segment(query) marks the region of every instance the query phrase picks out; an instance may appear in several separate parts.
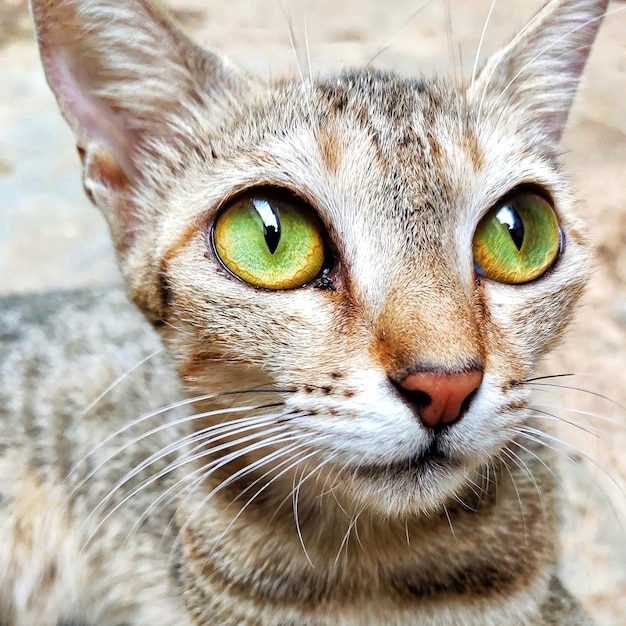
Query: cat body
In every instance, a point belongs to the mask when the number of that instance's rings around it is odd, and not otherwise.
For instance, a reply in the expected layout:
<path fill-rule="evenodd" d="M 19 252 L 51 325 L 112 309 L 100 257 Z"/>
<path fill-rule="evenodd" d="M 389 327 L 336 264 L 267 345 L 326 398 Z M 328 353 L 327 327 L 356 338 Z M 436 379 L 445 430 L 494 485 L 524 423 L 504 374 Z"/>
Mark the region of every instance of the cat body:
<path fill-rule="evenodd" d="M 546 426 L 531 408 L 529 380 L 539 359 L 561 338 L 585 283 L 588 252 L 582 227 L 572 213 L 573 197 L 558 167 L 558 144 L 581 71 L 607 5 L 596 0 L 554 0 L 465 86 L 366 69 L 325 79 L 266 83 L 248 76 L 217 55 L 197 48 L 154 6 L 143 0 L 32 1 L 44 68 L 62 111 L 76 136 L 87 192 L 108 220 L 130 297 L 153 326 L 152 331 L 115 290 L 6 301 L 3 325 L 0 517 L 0 596 L 0 624 L 29 624 L 389 624 L 476 625 L 587 624 L 588 620 L 558 579 L 558 490 L 553 453 L 540 436 Z M 40 352 L 25 352 L 24 328 L 41 334 Z M 511 240 L 522 261 L 509 264 Z"/>
<path fill-rule="evenodd" d="M 160 413 L 159 408 L 176 404 L 181 397 L 171 362 L 161 351 L 133 374 L 132 394 L 123 382 L 87 411 L 80 403 L 84 397 L 98 398 L 104 384 L 125 374 L 125 367 L 159 350 L 159 340 L 127 302 L 120 288 L 50 294 L 27 299 L 3 299 L 3 407 L 15 419 L 2 421 L 2 507 L 3 537 L 13 536 L 13 543 L 2 542 L 2 624 L 183 624 L 187 623 L 368 624 L 443 624 L 552 623 L 538 612 L 557 602 L 568 624 L 584 623 L 577 607 L 552 574 L 557 541 L 555 514 L 547 503 L 554 481 L 532 450 L 519 458 L 542 486 L 542 503 L 532 481 L 503 471 L 491 477 L 494 487 L 477 486 L 460 496 L 464 504 L 423 520 L 406 517 L 364 525 L 355 536 L 345 534 L 351 517 L 337 510 L 331 524 L 323 516 L 329 502 L 297 503 L 306 554 L 298 538 L 290 499 L 287 503 L 264 502 L 231 524 L 239 511 L 232 506 L 233 491 L 215 494 L 216 507 L 206 528 L 186 528 L 188 544 L 172 553 L 176 527 L 168 527 L 172 515 L 179 515 L 181 528 L 187 520 L 174 494 L 156 507 L 154 503 L 184 478 L 184 471 L 165 473 L 168 463 L 176 462 L 173 452 L 141 469 L 141 462 L 185 434 L 184 425 L 161 427 L 186 414 L 184 407 Z M 225 530 L 254 539 L 252 555 L 242 550 L 246 541 L 228 542 Z M 25 354 L 24 329 L 37 329 L 37 338 Z M 308 558 L 332 563 L 331 575 L 312 566 Z M 511 528 L 528 538 L 511 546 Z M 221 558 L 216 573 L 206 568 L 222 550 Z M 188 618 L 182 596 L 199 612 Z M 516 507 L 508 509 L 497 502 L 515 497 Z M 246 560 L 253 557 L 261 574 L 252 573 Z M 4 396 L 19 383 L 23 396 Z M 327 550 L 326 554 L 312 553 L 316 540 Z M 127 426 L 139 416 L 149 416 L 131 429 Z M 524 572 L 523 585 L 509 571 Z M 142 470 L 128 480 L 128 472 L 136 466 Z M 111 495 L 113 485 L 124 484 Z M 184 504 L 193 510 L 193 499 Z"/>

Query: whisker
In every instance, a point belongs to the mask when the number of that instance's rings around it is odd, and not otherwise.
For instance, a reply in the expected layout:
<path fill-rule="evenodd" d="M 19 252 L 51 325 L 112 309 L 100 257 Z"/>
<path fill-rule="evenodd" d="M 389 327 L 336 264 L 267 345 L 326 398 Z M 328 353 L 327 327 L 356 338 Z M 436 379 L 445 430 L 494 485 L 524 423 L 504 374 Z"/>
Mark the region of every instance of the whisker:
<path fill-rule="evenodd" d="M 563 373 L 559 374 L 544 375 L 540 376 L 526 379 L 523 383 L 530 383 L 539 381 L 543 380 L 547 380 L 563 378 L 567 378 L 581 376 L 581 374 L 571 373 Z"/>
<path fill-rule="evenodd" d="M 185 416 L 172 421 L 166 422 L 143 433 L 134 439 L 126 441 L 124 444 L 116 449 L 94 468 L 81 480 L 77 484 L 72 490 L 71 495 L 73 495 L 100 470 L 114 458 L 125 451 L 143 440 L 170 428 L 174 428 L 204 418 L 227 414 L 248 412 L 275 406 L 281 406 L 282 403 L 267 405 L 252 405 L 241 407 L 231 407 Z M 101 445 L 100 443 L 94 450 Z M 139 421 L 143 421 L 142 417 Z"/>
<path fill-rule="evenodd" d="M 187 495 L 179 501 L 178 505 L 172 516 L 170 521 L 163 534 L 164 539 L 174 527 L 178 518 L 182 514 L 182 510 L 189 498 L 195 491 L 217 468 L 213 467 L 207 472 L 208 465 L 198 468 L 186 476 L 179 482 L 183 482 L 187 483 L 185 488 Z M 202 507 L 204 507 L 214 493 L 215 489 L 196 506 L 195 506 L 192 512 L 186 516 L 186 520 L 178 530 L 170 548 L 170 561 L 174 556 L 183 534 L 193 518 Z M 255 469 L 273 460 L 277 454 L 285 453 L 285 449 L 277 451 L 272 451 L 263 457 L 254 462 Z M 239 471 L 244 471 L 243 475 L 252 471 L 250 464 Z M 237 457 L 248 452 L 241 452 L 229 461 L 236 460 Z M 225 480 L 217 486 L 225 487 Z M 189 478 L 195 475 L 196 477 L 190 483 Z M 226 481 L 232 482 L 232 474 Z M 256 450 L 260 449 L 260 445 Z"/>
<path fill-rule="evenodd" d="M 626 412 L 626 407 L 625 407 L 616 401 L 607 396 L 595 391 L 583 388 L 572 386 L 553 383 L 545 383 L 533 382 L 527 386 L 534 388 L 539 388 L 544 387 L 552 389 L 559 389 L 577 392 L 600 398 L 610 404 L 615 406 L 621 410 Z M 544 391 L 541 389 L 537 389 L 537 391 Z"/>
<path fill-rule="evenodd" d="M 604 17 L 624 10 L 623 8 L 610 11 L 605 14 L 595 17 L 581 24 L 555 39 L 549 44 L 543 48 L 525 64 L 518 71 L 502 90 L 492 105 L 488 113 L 489 116 L 500 102 L 502 98 L 513 84 L 532 64 L 543 56 L 547 52 L 553 48 L 558 44 L 580 30 L 595 22 L 604 19 Z M 579 50 L 588 49 L 592 44 L 587 44 L 576 49 Z"/>
<path fill-rule="evenodd" d="M 207 471 L 208 464 L 188 474 L 176 483 L 176 488 L 180 487 L 183 483 L 187 484 L 185 488 L 190 494 L 215 471 L 216 467 L 212 467 L 210 471 Z M 267 463 L 272 461 L 275 456 L 291 452 L 298 447 L 292 444 L 291 448 L 284 449 L 272 452 L 258 460 L 254 464 L 246 466 L 242 471 L 242 476 L 255 470 Z M 175 512 L 163 536 L 165 537 L 172 527 L 181 510 L 189 496 L 185 496 L 179 503 Z M 293 440 L 293 436 L 286 436 L 285 441 Z M 196 509 L 201 508 L 209 499 L 205 500 Z M 192 514 L 188 516 L 190 520 L 196 514 L 195 509 Z M 196 478 L 190 483 L 189 479 L 196 474 Z M 225 481 L 220 484 L 222 488 L 226 486 Z M 180 495 L 175 489 L 175 497 Z M 270 443 L 281 443 L 281 441 L 274 441 Z M 236 456 L 228 461 L 236 460 Z M 181 529 L 178 534 L 179 536 L 183 529 Z M 299 443 L 296 438 L 295 443 Z M 229 529 L 232 522 L 228 527 Z"/>
<path fill-rule="evenodd" d="M 455 84 L 458 83 L 459 76 L 458 75 L 462 67 L 462 63 L 457 64 L 455 58 L 455 51 L 454 44 L 455 42 L 454 31 L 452 23 L 452 13 L 449 0 L 444 0 L 445 17 L 446 25 L 446 35 L 449 57 L 451 61 L 454 75 L 454 80 Z"/>
<path fill-rule="evenodd" d="M 606 435 L 607 431 L 593 425 L 585 426 L 577 422 L 541 409 L 537 407 L 544 407 L 554 409 L 559 409 L 559 407 L 539 404 L 530 407 L 533 412 L 533 416 L 537 419 L 551 421 L 563 424 L 566 424 L 583 432 L 596 436 Z M 585 415 L 587 412 L 578 411 L 578 413 Z M 595 414 L 587 414 L 591 416 Z"/>
<path fill-rule="evenodd" d="M 544 467 L 548 471 L 555 483 L 558 483 L 558 478 L 553 469 L 537 454 L 517 440 L 512 440 L 511 443 L 519 448 L 525 453 L 532 457 Z M 509 449 L 509 451 L 519 459 L 528 470 L 526 475 L 527 475 L 534 486 L 540 500 L 544 499 L 532 472 L 522 460 L 519 456 Z M 520 436 L 525 438 L 524 433 L 522 429 L 515 429 Z"/>
<path fill-rule="evenodd" d="M 480 504 L 485 493 L 485 488 L 479 484 L 474 480 L 468 476 L 466 478 L 466 483 L 469 488 L 472 492 L 477 498 Z M 463 506 L 468 506 L 461 499 L 461 498 L 454 494 L 455 499 Z"/>
<path fill-rule="evenodd" d="M 228 423 L 232 428 L 206 439 L 198 433 L 194 433 L 168 445 L 140 463 L 118 480 L 109 492 L 101 501 L 99 506 L 106 504 L 113 494 L 145 469 L 158 460 L 189 444 L 189 440 L 199 441 L 198 445 L 186 455 L 172 463 L 168 464 L 165 469 L 153 475 L 139 486 L 137 493 L 160 478 L 186 464 L 212 454 L 226 450 L 234 445 L 245 443 L 259 438 L 260 434 L 256 432 L 218 446 L 207 449 L 207 446 L 227 437 L 232 437 L 250 430 L 257 430 L 266 422 L 271 423 L 271 418 L 266 418 L 262 421 L 255 421 L 251 424 L 236 428 L 237 423 Z M 280 425 L 270 429 L 264 430 L 261 434 L 265 435 L 284 431 Z M 194 454 L 197 449 L 203 451 Z"/>
<path fill-rule="evenodd" d="M 484 100 L 487 94 L 488 89 L 491 84 L 491 81 L 496 71 L 499 67 L 505 55 L 502 55 L 493 65 L 485 82 L 481 95 L 478 108 L 478 123 L 482 118 L 482 113 Z M 527 31 L 534 27 L 536 22 L 543 18 L 543 11 L 540 11 L 535 14 L 513 38 L 509 43 L 507 47 L 512 48 L 526 35 Z"/>
<path fill-rule="evenodd" d="M 278 4 L 285 20 L 288 32 L 288 36 L 291 48 L 293 52 L 302 91 L 306 101 L 311 123 L 315 120 L 311 99 L 310 90 L 311 85 L 307 85 L 304 74 L 301 61 L 299 57 L 293 25 L 291 18 L 287 12 L 282 1 L 278 0 Z"/>
<path fill-rule="evenodd" d="M 302 530 L 299 518 L 298 505 L 300 490 L 303 483 L 302 479 L 299 480 L 297 486 L 296 485 L 297 474 L 294 473 L 293 487 L 291 492 L 292 496 L 292 506 L 296 529 L 299 541 L 306 559 L 314 569 L 314 565 L 307 550 L 302 533 Z"/>
<path fill-rule="evenodd" d="M 337 566 L 339 562 L 344 546 L 346 549 L 346 556 L 347 554 L 348 544 L 350 536 L 352 532 L 356 527 L 358 520 L 364 509 L 366 505 L 363 505 L 352 517 L 345 533 L 339 546 L 334 562 L 335 566 Z"/>
<path fill-rule="evenodd" d="M 507 462 L 502 458 L 502 465 L 505 469 L 510 477 L 511 483 L 515 492 L 519 507 L 525 541 L 527 541 L 527 529 L 526 518 L 520 493 L 512 471 Z M 524 473 L 524 467 L 526 466 L 520 467 L 518 464 L 519 457 L 516 455 L 511 456 L 512 452 L 505 448 L 502 451 L 509 460 Z"/>
<path fill-rule="evenodd" d="M 384 42 L 367 62 L 364 66 L 365 69 L 369 68 L 378 57 L 392 47 L 392 41 L 407 25 L 410 22 L 433 2 L 433 0 L 425 0 L 425 2 L 412 13 L 395 29 L 393 33 L 386 38 Z"/>
<path fill-rule="evenodd" d="M 475 81 L 477 74 L 478 66 L 480 55 L 486 34 L 488 26 L 490 22 L 497 0 L 492 0 L 488 14 L 484 23 L 482 31 L 477 49 L 474 60 L 471 77 L 470 90 L 472 90 L 474 86 Z"/>
<path fill-rule="evenodd" d="M 165 350 L 164 348 L 160 348 L 142 359 L 131 368 L 126 371 L 115 379 L 82 410 L 79 414 L 79 418 L 83 418 L 97 405 L 118 385 L 139 368 Z"/>
<path fill-rule="evenodd" d="M 327 457 L 326 457 L 304 476 L 304 469 L 302 476 L 299 481 L 296 488 L 292 490 L 291 495 L 293 499 L 293 505 L 295 521 L 300 543 L 307 559 L 313 568 L 314 566 L 306 549 L 299 522 L 298 511 L 298 503 L 300 491 L 305 482 L 318 473 L 320 469 L 329 465 L 336 458 L 336 454 L 331 454 Z M 281 502 L 277 510 L 285 501 L 287 498 Z M 272 517 L 273 520 L 276 513 Z"/>
<path fill-rule="evenodd" d="M 259 482 L 262 482 L 265 477 L 272 471 L 283 465 L 285 463 L 290 461 L 287 460 L 273 468 L 261 476 L 256 479 L 251 483 L 243 490 L 238 494 L 238 498 L 240 498 L 255 487 Z M 289 451 L 290 453 L 299 448 L 306 448 L 307 444 L 305 438 L 298 433 L 298 439 L 295 439 L 294 443 L 297 442 L 302 441 L 305 443 L 298 443 L 298 445 L 292 447 Z M 251 466 L 246 466 L 245 470 L 251 469 L 253 472 L 255 468 Z M 285 450 L 278 451 L 282 454 L 286 453 Z M 284 502 L 289 498 L 286 498 L 282 501 Z M 245 508 L 250 501 L 243 507 Z M 253 498 L 259 493 L 257 492 Z M 310 454 L 315 454 L 315 451 Z M 233 504 L 234 500 L 230 503 Z"/>
<path fill-rule="evenodd" d="M 205 480 L 209 477 L 211 472 L 219 468 L 211 467 L 211 463 L 205 465 L 184 476 L 159 496 L 146 510 L 142 515 L 143 518 L 150 514 L 162 500 L 168 499 L 163 506 L 167 506 L 175 499 L 180 498 L 181 494 L 181 488 L 191 491 L 201 484 Z M 185 463 L 181 463 L 179 467 L 207 455 L 207 454 L 196 455 L 193 459 L 188 457 Z M 177 513 L 187 499 L 183 498 L 177 509 Z M 200 443 L 194 450 L 204 447 L 206 444 Z M 171 529 L 171 522 L 163 536 Z M 212 454 L 216 450 L 209 450 L 208 454 Z M 196 476 L 190 484 L 189 478 Z M 233 445 L 241 443 L 238 439 Z M 231 458 L 229 462 L 236 459 L 236 455 L 235 458 Z M 267 433 L 262 433 L 257 436 L 265 435 Z M 211 470 L 207 471 L 210 466 Z M 172 522 L 175 516 L 174 514 Z"/>
<path fill-rule="evenodd" d="M 197 470 L 188 475 L 187 478 L 195 474 L 199 475 L 193 482 L 189 484 L 191 490 L 195 489 L 198 485 L 205 481 L 211 474 L 232 462 L 241 456 L 245 455 L 267 446 L 287 441 L 291 443 L 300 441 L 303 438 L 296 434 L 283 432 L 282 436 L 276 435 L 270 438 L 265 438 L 257 441 L 256 446 L 253 444 L 247 447 L 242 450 L 238 450 L 224 457 L 221 457 Z M 255 470 L 258 463 L 265 462 L 272 455 L 281 454 L 285 450 L 271 451 L 271 453 L 262 459 L 247 465 L 230 475 L 215 488 L 208 494 L 211 496 L 231 484 L 238 479 Z M 177 513 L 185 503 L 186 499 L 181 501 Z M 264 434 L 259 433 L 257 440 Z M 235 445 L 239 442 L 232 442 Z M 209 450 L 209 455 L 213 452 Z M 249 485 L 247 489 L 251 488 Z"/>
<path fill-rule="evenodd" d="M 308 34 L 308 26 L 306 16 L 304 18 L 304 26 L 303 24 L 305 46 L 306 64 L 307 66 L 309 82 L 312 86 L 314 82 L 313 78 L 312 67 L 310 52 L 310 48 Z"/>
<path fill-rule="evenodd" d="M 264 394 L 265 393 L 292 393 L 293 389 L 267 389 L 252 389 L 232 391 L 207 393 L 207 394 L 182 399 L 144 414 L 138 418 L 129 422 L 103 439 L 76 463 L 65 479 L 67 481 L 75 474 L 79 467 L 98 450 L 108 444 L 111 440 L 144 422 L 148 420 L 161 415 L 166 412 L 171 411 L 199 402 L 203 402 L 214 399 L 234 395 L 254 393 Z"/>
<path fill-rule="evenodd" d="M 330 464 L 336 458 L 337 454 L 336 453 L 332 453 L 326 457 L 309 472 L 305 478 L 301 479 L 299 487 L 307 480 L 318 472 L 322 468 Z M 292 497 L 292 492 L 291 492 L 278 504 L 274 513 L 268 521 L 268 527 L 274 519 L 276 515 L 280 510 L 285 503 Z M 325 486 L 327 484 L 328 478 L 327 478 L 324 484 Z M 320 497 L 325 494 L 318 494 L 317 497 Z M 319 443 L 320 438 L 316 439 Z"/>
<path fill-rule="evenodd" d="M 578 409 L 575 409 L 566 405 L 554 404 L 531 403 L 530 408 L 538 407 L 579 415 L 588 418 L 591 423 L 595 420 L 599 420 L 614 425 L 622 425 L 620 421 L 595 412 Z M 558 417 L 561 420 L 565 420 L 565 418 Z M 572 425 L 578 425 L 575 421 Z"/>
<path fill-rule="evenodd" d="M 512 39 L 507 46 L 507 48 L 513 48 L 519 41 L 525 37 L 528 31 L 535 26 L 536 22 L 540 21 L 544 16 L 545 8 L 536 13 Z M 502 55 L 493 65 L 483 87 L 478 108 L 478 123 L 482 118 L 482 113 L 484 101 L 485 98 L 492 79 L 496 71 L 499 67 L 506 55 Z"/>
<path fill-rule="evenodd" d="M 210 492 L 205 496 L 189 515 L 179 530 L 178 534 L 173 546 L 175 548 L 194 517 L 208 502 L 214 495 L 238 479 L 283 456 L 291 454 L 299 448 L 306 448 L 307 442 L 302 443 L 298 440 L 293 441 L 292 435 L 291 447 L 274 451 L 251 464 L 239 470 L 220 483 Z M 310 452 L 302 458 L 298 458 L 294 461 L 292 457 L 271 468 L 244 490 L 248 491 L 252 486 L 265 478 L 271 473 L 286 463 L 288 465 L 263 486 L 242 506 L 223 532 L 215 542 L 218 543 L 248 506 L 273 483 L 303 460 L 314 455 L 317 451 Z"/>
<path fill-rule="evenodd" d="M 254 486 L 262 482 L 275 471 L 282 468 L 272 479 L 262 485 L 245 503 L 240 509 L 220 536 L 220 539 L 227 534 L 231 527 L 256 498 L 280 478 L 303 462 L 317 454 L 316 450 L 306 453 L 307 443 L 299 443 L 281 451 L 279 456 L 290 454 L 291 456 L 268 470 L 238 495 L 240 497 Z M 292 454 L 302 448 L 304 456 L 299 456 Z M 283 504 L 288 498 L 282 500 Z"/>
<path fill-rule="evenodd" d="M 617 480 L 612 476 L 610 472 L 591 456 L 567 442 L 559 438 L 534 428 L 526 426 L 520 429 L 520 433 L 526 438 L 552 451 L 560 457 L 567 460 L 578 468 L 582 468 L 580 461 L 579 461 L 566 451 L 569 450 L 585 460 L 598 469 L 602 474 L 618 491 L 622 497 L 626 499 L 626 492 Z M 595 485 L 610 506 L 622 532 L 625 532 L 620 515 L 615 506 L 611 497 L 596 478 Z M 562 450 L 555 446 L 559 446 L 565 450 Z"/>
<path fill-rule="evenodd" d="M 112 515 L 131 499 L 147 487 L 164 476 L 197 459 L 211 454 L 216 451 L 211 449 L 193 459 L 185 457 L 181 458 L 170 464 L 130 491 L 124 498 L 108 511 L 85 542 L 88 543 L 93 538 L 100 528 Z M 253 451 L 259 447 L 258 441 L 254 443 L 224 457 L 213 463 L 212 472 L 242 455 Z M 93 510 L 86 518 L 85 523 L 88 523 L 106 504 L 115 490 L 114 487 L 110 492 Z M 271 437 L 263 442 L 263 445 L 271 445 L 274 443 L 280 442 L 289 436 L 283 434 Z M 237 445 L 238 441 L 228 443 L 228 448 Z M 199 471 L 206 471 L 206 465 Z"/>
<path fill-rule="evenodd" d="M 453 494 L 453 498 L 463 507 L 471 510 L 475 512 L 479 510 L 484 496 L 488 494 L 490 482 L 490 462 L 488 462 L 481 470 L 480 476 L 482 480 L 478 481 L 466 475 L 466 483 L 469 488 L 476 497 L 477 498 L 477 502 L 476 506 L 472 506 L 466 502 L 457 494 Z"/>
<path fill-rule="evenodd" d="M 453 537 L 456 541 L 458 539 L 457 538 L 449 512 L 447 507 L 444 503 L 443 508 L 443 510 L 449 526 Z"/>
<path fill-rule="evenodd" d="M 262 481 L 274 471 L 286 464 L 284 468 L 268 482 L 263 485 L 240 509 L 224 530 L 216 540 L 215 543 L 219 545 L 223 538 L 228 533 L 232 526 L 254 500 L 277 480 L 282 476 L 290 471 L 300 463 L 313 456 L 316 452 L 310 452 L 301 458 L 292 453 L 300 447 L 306 447 L 306 444 L 299 444 L 282 451 L 283 455 L 292 455 L 276 466 L 265 472 L 255 483 Z"/>

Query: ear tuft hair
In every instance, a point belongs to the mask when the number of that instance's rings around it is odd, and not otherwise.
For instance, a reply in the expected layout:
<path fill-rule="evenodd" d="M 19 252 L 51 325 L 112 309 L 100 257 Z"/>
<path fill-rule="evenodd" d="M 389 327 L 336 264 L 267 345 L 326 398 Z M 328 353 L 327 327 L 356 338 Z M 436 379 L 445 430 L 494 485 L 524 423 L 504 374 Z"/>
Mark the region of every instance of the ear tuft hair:
<path fill-rule="evenodd" d="M 515 108 L 529 121 L 535 124 L 556 144 L 560 141 L 580 78 L 608 5 L 608 0 L 555 0 L 545 5 L 509 45 L 489 59 L 477 79 L 470 87 L 468 96 L 478 104 L 480 111 Z"/>

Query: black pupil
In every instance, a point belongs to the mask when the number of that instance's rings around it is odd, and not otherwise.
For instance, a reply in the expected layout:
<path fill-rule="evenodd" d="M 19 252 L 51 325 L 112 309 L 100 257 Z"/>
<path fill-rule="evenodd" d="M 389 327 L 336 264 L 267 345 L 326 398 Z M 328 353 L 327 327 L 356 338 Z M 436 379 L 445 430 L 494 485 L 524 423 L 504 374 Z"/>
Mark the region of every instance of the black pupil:
<path fill-rule="evenodd" d="M 273 207 L 266 199 L 253 199 L 252 203 L 263 223 L 263 232 L 266 244 L 271 254 L 274 254 L 280 241 L 281 233 L 281 228 L 278 209 Z"/>
<path fill-rule="evenodd" d="M 519 214 L 512 206 L 506 205 L 499 210 L 496 216 L 499 222 L 508 228 L 509 234 L 518 251 L 521 250 L 522 245 L 523 245 L 525 232 L 523 222 Z"/>
<path fill-rule="evenodd" d="M 266 243 L 271 254 L 274 254 L 278 246 L 280 239 L 280 224 L 277 228 L 275 225 L 268 224 L 264 224 L 264 235 Z"/>

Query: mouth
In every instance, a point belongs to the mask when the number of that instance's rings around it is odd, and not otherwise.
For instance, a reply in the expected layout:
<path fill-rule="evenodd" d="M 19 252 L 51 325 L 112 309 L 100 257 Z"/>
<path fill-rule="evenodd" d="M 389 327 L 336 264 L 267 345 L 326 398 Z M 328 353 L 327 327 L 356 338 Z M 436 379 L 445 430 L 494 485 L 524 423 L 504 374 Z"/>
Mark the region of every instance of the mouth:
<path fill-rule="evenodd" d="M 405 478 L 409 477 L 422 478 L 426 475 L 441 474 L 453 472 L 462 468 L 462 460 L 443 450 L 439 440 L 436 436 L 424 451 L 401 460 L 379 463 L 362 464 L 355 467 L 354 471 L 357 476 L 361 478 L 378 479 L 382 476 L 390 478 L 399 477 Z"/>

